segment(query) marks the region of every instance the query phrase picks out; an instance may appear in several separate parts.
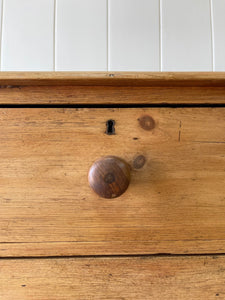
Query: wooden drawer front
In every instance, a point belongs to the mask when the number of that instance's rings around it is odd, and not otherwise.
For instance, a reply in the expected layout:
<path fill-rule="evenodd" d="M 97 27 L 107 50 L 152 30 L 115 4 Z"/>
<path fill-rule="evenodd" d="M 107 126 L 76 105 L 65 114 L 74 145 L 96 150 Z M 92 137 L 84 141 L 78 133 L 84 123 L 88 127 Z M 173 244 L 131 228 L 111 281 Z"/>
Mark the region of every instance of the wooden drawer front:
<path fill-rule="evenodd" d="M 225 242 L 225 108 L 160 108 L 84 109 L 42 108 L 0 108 L 0 256 L 86 255 L 105 254 L 184 253 L 197 253 L 224 252 Z M 132 179 L 128 189 L 121 197 L 110 200 L 99 198 L 89 187 L 87 178 L 88 170 L 95 160 L 106 155 L 116 155 L 127 161 L 132 166 L 137 155 L 145 155 L 146 163 L 142 169 L 132 169 Z M 105 135 L 106 122 L 109 118 L 115 120 L 115 135 Z M 143 125 L 140 120 L 147 115 L 154 119 L 154 126 L 149 126 L 148 122 Z"/>
<path fill-rule="evenodd" d="M 224 299 L 225 291 L 224 281 L 225 271 L 225 256 L 210 256 L 178 257 L 143 257 L 96 258 L 38 259 L 9 259 L 0 261 L 0 299 L 9 300 L 27 300 L 31 299 L 40 300 L 60 300 L 77 299 L 81 300 L 136 299 L 140 300 L 147 299 L 161 299 L 166 300 L 174 299 L 178 300 L 182 299 Z"/>

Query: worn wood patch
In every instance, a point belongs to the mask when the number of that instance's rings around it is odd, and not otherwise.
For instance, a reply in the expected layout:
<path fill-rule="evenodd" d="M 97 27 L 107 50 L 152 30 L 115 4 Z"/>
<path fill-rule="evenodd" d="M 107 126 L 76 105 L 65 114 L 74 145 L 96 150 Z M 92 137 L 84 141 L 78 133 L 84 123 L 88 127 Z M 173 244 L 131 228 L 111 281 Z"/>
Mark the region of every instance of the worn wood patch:
<path fill-rule="evenodd" d="M 225 273 L 225 260 L 224 256 L 201 256 L 199 257 L 168 257 L 96 258 L 38 259 L 0 260 L 0 298 L 6 300 L 13 300 L 11 299 L 24 300 L 32 299 L 39 300 L 56 300 L 77 299 L 81 300 L 92 299 L 132 299 L 136 300 L 151 299 L 172 299 L 176 300 L 203 299 L 225 299 L 225 287 L 224 283 Z"/>
<path fill-rule="evenodd" d="M 1 108 L 0 114 L 0 256 L 35 256 L 68 255 L 170 253 L 209 253 L 214 252 L 223 253 L 225 248 L 225 137 L 224 133 L 225 121 L 225 108 L 200 108 L 96 109 L 50 109 L 28 108 L 6 109 Z M 130 187 L 121 197 L 111 200 L 99 198 L 88 186 L 87 173 L 94 160 L 106 155 L 115 155 L 127 161 L 132 167 L 132 175 Z M 115 135 L 105 135 L 107 119 L 115 120 Z M 146 160 L 142 168 L 135 168 L 135 160 L 141 154 Z M 149 123 L 146 115 L 154 119 L 154 127 Z"/>

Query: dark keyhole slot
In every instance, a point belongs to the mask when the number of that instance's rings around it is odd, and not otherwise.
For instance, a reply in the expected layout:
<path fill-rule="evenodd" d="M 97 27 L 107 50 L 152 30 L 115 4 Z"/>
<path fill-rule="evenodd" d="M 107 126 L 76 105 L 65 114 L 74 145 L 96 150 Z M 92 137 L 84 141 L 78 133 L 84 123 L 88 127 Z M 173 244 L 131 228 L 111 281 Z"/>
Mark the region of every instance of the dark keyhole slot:
<path fill-rule="evenodd" d="M 113 120 L 108 120 L 106 123 L 106 134 L 111 135 L 115 134 L 115 126 L 114 128 L 115 124 L 115 121 Z"/>

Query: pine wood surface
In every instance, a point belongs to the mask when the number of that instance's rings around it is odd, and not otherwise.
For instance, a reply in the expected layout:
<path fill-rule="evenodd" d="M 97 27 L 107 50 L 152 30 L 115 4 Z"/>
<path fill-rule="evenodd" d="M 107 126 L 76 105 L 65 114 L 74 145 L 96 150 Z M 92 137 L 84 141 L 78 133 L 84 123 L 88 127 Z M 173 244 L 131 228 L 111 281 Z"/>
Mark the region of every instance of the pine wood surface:
<path fill-rule="evenodd" d="M 0 72 L 0 258 L 0 300 L 117 299 L 225 299 L 224 285 L 225 247 L 225 137 L 224 133 L 225 119 L 225 73 L 182 73 L 66 72 Z M 112 200 L 99 198 L 88 186 L 88 170 L 95 160 L 106 155 L 115 155 L 127 161 L 131 166 L 131 184 L 123 196 Z M 115 120 L 116 135 L 105 135 L 107 119 Z M 91 105 L 131 106 L 136 108 L 95 108 Z M 180 256 L 142 256 L 142 254 L 183 254 Z M 152 104 L 166 107 L 142 108 L 137 106 Z M 143 167 L 138 168 L 142 155 L 146 161 Z M 35 104 L 48 106 L 41 108 L 27 108 Z M 79 108 L 75 105 L 86 105 L 91 108 Z M 49 108 L 62 105 L 68 108 Z M 183 105 L 191 106 L 187 108 L 175 108 Z M 197 107 L 205 104 L 209 107 Z M 149 116 L 154 121 L 149 123 Z M 173 105 L 174 109 L 165 106 Z"/>
<path fill-rule="evenodd" d="M 0 89 L 0 105 L 72 105 L 111 105 L 115 106 L 124 105 L 136 106 L 141 105 L 162 105 L 171 104 L 180 105 L 184 104 L 191 105 L 202 104 L 213 105 L 217 104 L 222 105 L 225 103 L 225 87 L 151 87 L 121 86 L 58 86 L 2 86 Z"/>
<path fill-rule="evenodd" d="M 225 73 L 221 72 L 204 72 L 200 73 L 196 72 L 169 72 L 148 72 L 144 73 L 138 72 L 56 72 L 0 72 L 0 105 L 20 105 L 30 105 L 37 104 L 42 105 L 46 104 L 51 105 L 90 105 L 94 104 L 107 105 L 121 105 L 126 104 L 130 105 L 153 104 L 225 104 Z"/>
<path fill-rule="evenodd" d="M 225 256 L 197 256 L 195 257 L 148 257 L 88 258 L 30 259 L 14 259 L 0 260 L 0 299 L 9 300 L 66 300 L 70 299 L 87 300 L 98 300 L 129 299 L 141 300 L 158 299 L 162 300 L 219 299 L 225 299 Z"/>
<path fill-rule="evenodd" d="M 96 85 L 105 86 L 175 86 L 177 87 L 182 86 L 199 86 L 203 87 L 210 86 L 224 87 L 225 83 L 225 72 L 0 72 L 0 85 L 71 85 L 92 86 Z"/>
<path fill-rule="evenodd" d="M 225 243 L 225 208 L 224 204 L 225 178 L 225 108 L 121 108 L 93 109 L 37 108 L 1 108 L 0 113 L 0 206 L 0 256 L 24 256 L 132 254 L 167 253 L 224 253 Z M 87 177 L 89 168 L 95 160 L 106 155 L 114 155 L 126 160 L 132 167 L 136 157 L 142 155 L 147 159 L 144 168 L 132 170 L 130 187 L 121 197 L 111 200 L 99 198 L 89 187 Z M 115 120 L 115 135 L 105 135 L 105 122 L 109 119 Z M 148 128 L 149 124 L 141 122 L 143 117 L 150 116 L 154 121 L 154 127 Z"/>

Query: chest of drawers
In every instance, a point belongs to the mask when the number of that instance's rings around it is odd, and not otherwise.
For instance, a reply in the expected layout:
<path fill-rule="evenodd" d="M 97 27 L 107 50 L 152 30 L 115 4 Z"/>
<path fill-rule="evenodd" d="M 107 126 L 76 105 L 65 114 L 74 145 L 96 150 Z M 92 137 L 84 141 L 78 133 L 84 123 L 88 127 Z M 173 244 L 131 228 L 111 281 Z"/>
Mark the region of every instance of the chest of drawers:
<path fill-rule="evenodd" d="M 165 293 L 162 299 L 189 299 L 195 297 L 203 299 L 225 294 L 222 278 L 224 274 L 225 223 L 225 74 L 215 73 L 40 73 L 1 73 L 0 83 L 0 253 L 3 272 L 0 283 L 2 299 L 156 299 Z M 200 283 L 196 286 L 196 278 L 204 281 L 210 276 L 210 287 Z M 42 281 L 37 274 L 44 280 L 48 277 L 46 289 L 39 290 Z M 131 284 L 143 286 L 139 289 L 127 289 Z M 61 295 L 57 290 L 56 285 L 65 287 Z M 185 280 L 190 280 L 189 285 L 185 287 Z M 92 274 L 96 279 L 90 280 Z M 118 280 L 118 291 L 115 287 Z"/>

